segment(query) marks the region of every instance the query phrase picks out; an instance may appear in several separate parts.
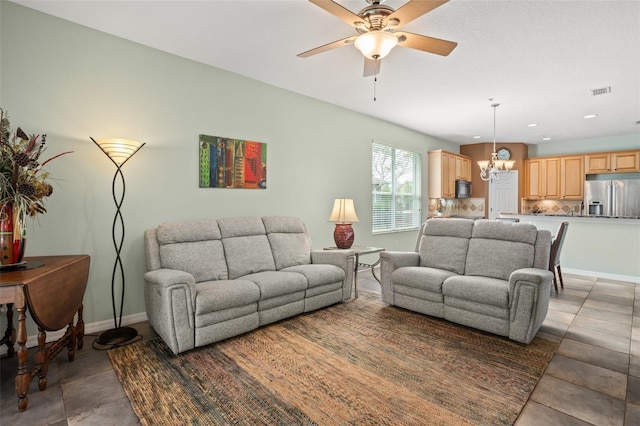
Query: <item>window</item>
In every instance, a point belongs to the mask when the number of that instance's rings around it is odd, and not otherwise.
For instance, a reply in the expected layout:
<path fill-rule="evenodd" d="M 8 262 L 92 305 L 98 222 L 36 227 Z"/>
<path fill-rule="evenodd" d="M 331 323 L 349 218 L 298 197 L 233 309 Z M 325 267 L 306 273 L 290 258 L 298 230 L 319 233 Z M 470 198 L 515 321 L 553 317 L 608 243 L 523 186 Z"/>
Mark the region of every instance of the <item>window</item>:
<path fill-rule="evenodd" d="M 373 142 L 372 147 L 372 230 L 373 234 L 419 229 L 421 222 L 420 154 Z"/>

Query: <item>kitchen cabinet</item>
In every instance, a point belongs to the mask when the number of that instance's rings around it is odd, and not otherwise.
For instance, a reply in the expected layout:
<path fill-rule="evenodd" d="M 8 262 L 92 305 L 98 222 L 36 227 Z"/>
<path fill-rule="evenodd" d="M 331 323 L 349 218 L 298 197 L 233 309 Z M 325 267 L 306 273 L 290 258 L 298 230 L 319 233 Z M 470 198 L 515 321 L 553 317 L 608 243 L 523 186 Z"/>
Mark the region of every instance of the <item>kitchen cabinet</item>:
<path fill-rule="evenodd" d="M 585 155 L 585 164 L 586 174 L 615 173 L 640 172 L 640 151 L 624 151 L 622 152 L 614 152 L 590 154 Z"/>
<path fill-rule="evenodd" d="M 471 159 L 456 154 L 455 159 L 455 180 L 462 180 L 471 181 Z"/>
<path fill-rule="evenodd" d="M 560 158 L 560 195 L 562 199 L 576 199 L 580 200 L 583 198 L 585 173 L 584 172 L 584 161 L 583 156 L 564 156 Z"/>
<path fill-rule="evenodd" d="M 428 185 L 429 189 L 429 198 L 455 198 L 455 183 L 456 179 L 471 180 L 471 158 L 457 154 L 442 150 L 428 151 L 429 181 Z"/>
<path fill-rule="evenodd" d="M 539 158 L 529 159 L 525 161 L 525 198 L 532 199 L 560 199 L 560 157 L 550 157 L 548 158 Z"/>

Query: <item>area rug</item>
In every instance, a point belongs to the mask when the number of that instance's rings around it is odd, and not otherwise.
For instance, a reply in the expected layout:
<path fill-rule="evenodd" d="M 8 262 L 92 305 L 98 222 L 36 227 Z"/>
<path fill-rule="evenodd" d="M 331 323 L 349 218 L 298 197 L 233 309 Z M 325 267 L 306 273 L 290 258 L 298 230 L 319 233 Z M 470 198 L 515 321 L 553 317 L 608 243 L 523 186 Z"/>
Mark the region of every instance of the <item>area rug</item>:
<path fill-rule="evenodd" d="M 159 338 L 108 351 L 109 357 L 140 421 L 145 425 L 210 424 L 256 425 L 453 425 L 457 424 L 508 425 L 514 423 L 557 348 L 557 342 L 537 337 L 529 346 L 444 321 L 383 304 L 379 294 L 362 291 L 360 298 L 263 327 L 238 337 L 174 356 Z"/>

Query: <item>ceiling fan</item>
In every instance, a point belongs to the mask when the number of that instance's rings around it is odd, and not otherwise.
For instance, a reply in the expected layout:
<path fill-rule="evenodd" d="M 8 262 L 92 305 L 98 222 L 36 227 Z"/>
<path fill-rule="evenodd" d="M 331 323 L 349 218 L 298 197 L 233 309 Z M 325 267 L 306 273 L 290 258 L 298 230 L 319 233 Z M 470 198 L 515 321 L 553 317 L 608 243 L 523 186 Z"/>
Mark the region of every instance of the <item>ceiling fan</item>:
<path fill-rule="evenodd" d="M 388 6 L 380 4 L 385 0 L 366 0 L 369 5 L 356 14 L 332 0 L 308 0 L 312 3 L 337 17 L 355 29 L 360 34 L 341 39 L 298 54 L 297 56 L 304 58 L 336 48 L 352 44 L 365 56 L 364 71 L 364 77 L 379 74 L 381 60 L 397 45 L 443 56 L 448 56 L 458 43 L 440 39 L 398 30 L 402 26 L 440 6 L 449 0 L 410 0 L 402 6 L 396 10 Z"/>

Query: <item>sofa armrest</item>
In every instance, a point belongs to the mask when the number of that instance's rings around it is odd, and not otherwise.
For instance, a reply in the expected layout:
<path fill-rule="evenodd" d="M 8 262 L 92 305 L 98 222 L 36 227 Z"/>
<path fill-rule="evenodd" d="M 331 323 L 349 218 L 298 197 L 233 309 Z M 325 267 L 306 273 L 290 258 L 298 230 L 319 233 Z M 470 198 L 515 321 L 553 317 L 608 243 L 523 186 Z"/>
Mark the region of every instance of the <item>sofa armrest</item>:
<path fill-rule="evenodd" d="M 384 251 L 380 253 L 380 279 L 382 295 L 382 300 L 386 303 L 394 305 L 394 292 L 391 280 L 391 274 L 397 269 L 401 267 L 414 266 L 419 266 L 420 262 L 419 254 L 416 252 Z"/>
<path fill-rule="evenodd" d="M 190 274 L 183 271 L 171 269 L 158 269 L 145 273 L 144 278 L 147 283 L 158 285 L 164 288 L 179 284 L 185 284 L 191 286 L 195 286 L 195 278 Z"/>
<path fill-rule="evenodd" d="M 145 273 L 145 301 L 148 319 L 154 329 L 163 339 L 175 354 L 195 348 L 195 299 L 196 295 L 195 280 L 191 274 L 183 271 L 167 269 L 158 269 Z"/>
<path fill-rule="evenodd" d="M 351 294 L 355 268 L 355 254 L 354 250 L 311 250 L 311 262 L 314 264 L 329 264 L 337 266 L 343 269 L 345 273 L 345 279 L 343 285 L 343 301 L 351 298 Z"/>
<path fill-rule="evenodd" d="M 547 315 L 553 275 L 550 271 L 536 268 L 524 268 L 515 271 L 510 275 L 509 284 L 510 318 L 509 338 L 524 343 L 531 343 Z"/>

